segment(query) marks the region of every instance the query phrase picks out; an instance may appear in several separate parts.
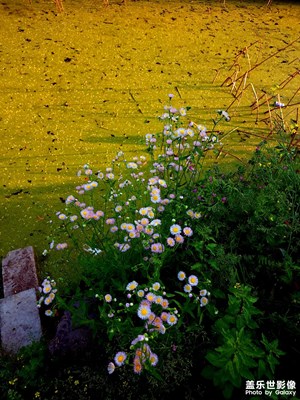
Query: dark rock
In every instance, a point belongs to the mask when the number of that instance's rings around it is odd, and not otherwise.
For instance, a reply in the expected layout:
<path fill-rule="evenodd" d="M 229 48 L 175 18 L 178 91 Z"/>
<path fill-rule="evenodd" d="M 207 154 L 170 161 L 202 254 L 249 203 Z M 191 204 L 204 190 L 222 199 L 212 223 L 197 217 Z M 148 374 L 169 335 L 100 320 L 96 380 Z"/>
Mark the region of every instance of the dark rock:
<path fill-rule="evenodd" d="M 32 288 L 4 298 L 0 300 L 0 320 L 1 342 L 2 347 L 6 352 L 17 353 L 21 348 L 41 339 L 42 334 L 41 323 L 37 306 L 36 290 Z"/>
<path fill-rule="evenodd" d="M 71 356 L 69 355 L 77 356 L 81 354 L 86 352 L 90 346 L 92 341 L 92 335 L 89 329 L 84 327 L 73 329 L 72 328 L 71 314 L 67 311 L 65 311 L 63 316 L 58 324 L 55 337 L 51 340 L 48 347 L 49 351 L 52 356 Z"/>
<path fill-rule="evenodd" d="M 36 270 L 36 265 L 34 251 L 32 246 L 24 248 L 15 250 L 9 252 L 6 257 L 2 261 L 2 265 L 3 285 L 4 297 L 10 296 L 32 288 L 38 289 L 38 280 Z"/>

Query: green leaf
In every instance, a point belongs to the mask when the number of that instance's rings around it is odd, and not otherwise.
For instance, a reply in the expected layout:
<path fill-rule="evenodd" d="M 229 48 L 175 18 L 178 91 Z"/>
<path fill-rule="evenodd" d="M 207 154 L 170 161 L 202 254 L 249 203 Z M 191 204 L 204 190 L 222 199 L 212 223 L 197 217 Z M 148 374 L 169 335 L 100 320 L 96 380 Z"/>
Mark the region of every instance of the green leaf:
<path fill-rule="evenodd" d="M 175 291 L 175 293 L 185 298 L 188 298 L 188 295 L 185 293 L 177 291 Z M 175 299 L 174 302 L 176 302 Z M 179 304 L 178 301 L 177 303 Z"/>
<path fill-rule="evenodd" d="M 158 381 L 163 382 L 164 380 L 161 376 L 156 369 L 151 366 L 147 365 L 147 370 L 152 376 L 158 380 Z"/>
<path fill-rule="evenodd" d="M 240 363 L 239 359 L 237 354 L 234 354 L 233 361 L 234 364 L 237 371 L 239 371 Z"/>
<path fill-rule="evenodd" d="M 226 297 L 225 293 L 220 289 L 214 289 L 213 292 L 213 296 L 216 298 L 225 299 Z"/>
<path fill-rule="evenodd" d="M 265 376 L 266 370 L 266 364 L 261 358 L 258 362 L 258 377 L 261 378 Z"/>
<path fill-rule="evenodd" d="M 189 306 L 188 307 L 184 307 L 182 311 L 187 313 L 194 319 L 195 319 L 195 315 L 192 310 L 191 310 Z"/>
<path fill-rule="evenodd" d="M 226 315 L 226 316 L 216 321 L 215 325 L 215 329 L 219 332 L 220 332 L 223 330 L 228 330 L 233 323 L 234 325 L 235 319 L 235 318 L 229 315 Z"/>
<path fill-rule="evenodd" d="M 211 365 L 208 365 L 204 367 L 201 372 L 201 376 L 205 378 L 205 379 L 212 380 L 215 372 L 215 368 Z"/>
<path fill-rule="evenodd" d="M 228 375 L 225 373 L 223 368 L 214 372 L 213 378 L 213 382 L 215 386 L 221 387 L 221 388 L 228 384 L 231 381 L 228 379 Z"/>
<path fill-rule="evenodd" d="M 209 260 L 209 265 L 216 270 L 219 270 L 220 269 L 217 262 L 215 261 L 217 260 Z"/>
<path fill-rule="evenodd" d="M 213 255 L 215 255 L 215 250 L 217 246 L 217 244 L 215 243 L 210 243 L 206 245 L 206 249 Z"/>
<path fill-rule="evenodd" d="M 270 355 L 267 355 L 267 360 L 271 370 L 274 375 L 275 372 L 275 366 L 279 364 L 279 362 L 272 354 L 268 354 Z"/>
<path fill-rule="evenodd" d="M 233 339 L 231 338 L 232 339 L 231 342 L 227 342 L 222 346 L 219 347 L 215 349 L 220 355 L 226 361 L 232 358 L 235 352 L 235 343 Z"/>
<path fill-rule="evenodd" d="M 252 343 L 248 343 L 246 347 L 245 345 L 243 348 L 243 352 L 244 354 L 249 356 L 252 358 L 257 357 L 259 358 L 264 357 L 265 353 L 264 351 L 256 346 Z"/>
<path fill-rule="evenodd" d="M 269 343 L 265 335 L 262 333 L 262 338 L 261 342 L 263 343 L 267 350 L 269 350 Z"/>
<path fill-rule="evenodd" d="M 231 378 L 231 382 L 232 382 L 234 386 L 239 387 L 240 387 L 241 383 L 241 378 L 237 371 L 234 367 L 233 361 L 231 360 L 227 362 L 225 366 L 225 369 L 229 374 Z"/>
<path fill-rule="evenodd" d="M 243 327 L 245 323 L 244 318 L 240 315 L 239 314 L 236 318 L 236 325 L 238 330 L 241 330 Z"/>
<path fill-rule="evenodd" d="M 254 375 L 250 370 L 249 368 L 245 366 L 241 366 L 239 372 L 241 376 L 242 377 L 248 380 L 253 380 L 255 379 Z"/>
<path fill-rule="evenodd" d="M 225 389 L 224 387 L 223 394 L 225 399 L 231 399 L 232 397 L 233 390 L 233 386 L 232 385 L 228 383 L 227 385 L 226 383 Z"/>
<path fill-rule="evenodd" d="M 238 356 L 240 360 L 240 364 L 246 367 L 257 367 L 257 362 L 252 358 L 245 354 L 245 353 L 240 352 L 239 351 Z"/>
<path fill-rule="evenodd" d="M 191 265 L 191 270 L 195 270 L 199 272 L 201 272 L 201 271 L 203 267 L 203 266 L 202 264 L 198 262 L 199 263 L 195 263 L 192 267 Z"/>
<path fill-rule="evenodd" d="M 253 320 L 251 319 L 247 322 L 247 326 L 251 329 L 255 329 L 258 328 L 259 325 Z"/>
<path fill-rule="evenodd" d="M 215 352 L 209 352 L 205 357 L 212 365 L 216 367 L 223 368 L 226 361 L 220 354 L 216 354 Z"/>

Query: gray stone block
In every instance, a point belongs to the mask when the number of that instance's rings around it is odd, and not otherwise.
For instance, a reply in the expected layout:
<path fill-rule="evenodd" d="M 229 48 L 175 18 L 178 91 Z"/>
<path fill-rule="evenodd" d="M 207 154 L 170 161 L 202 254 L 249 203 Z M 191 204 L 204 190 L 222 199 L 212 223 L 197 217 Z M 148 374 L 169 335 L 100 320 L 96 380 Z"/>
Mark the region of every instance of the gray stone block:
<path fill-rule="evenodd" d="M 41 323 L 39 313 L 37 306 L 37 301 L 36 292 L 34 288 L 4 298 L 0 300 L 1 341 L 3 350 L 12 353 L 17 353 L 21 348 L 41 339 L 42 333 Z"/>
<path fill-rule="evenodd" d="M 36 270 L 36 266 L 34 252 L 32 245 L 28 247 L 11 251 L 7 255 L 2 261 L 3 288 L 4 292 L 4 297 L 10 296 L 17 293 L 24 291 L 31 288 L 38 288 L 38 280 Z"/>

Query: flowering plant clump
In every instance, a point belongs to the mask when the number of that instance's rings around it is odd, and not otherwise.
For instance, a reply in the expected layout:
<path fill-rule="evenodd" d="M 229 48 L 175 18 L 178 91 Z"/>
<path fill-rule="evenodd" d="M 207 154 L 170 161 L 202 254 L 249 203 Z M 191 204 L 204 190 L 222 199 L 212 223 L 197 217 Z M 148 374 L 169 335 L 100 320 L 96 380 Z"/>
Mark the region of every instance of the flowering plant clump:
<path fill-rule="evenodd" d="M 38 289 L 40 295 L 37 304 L 38 308 L 46 308 L 45 312 L 43 313 L 47 316 L 52 316 L 56 313 L 53 306 L 57 291 L 56 284 L 55 280 L 52 279 L 48 276 L 49 277 L 45 278 Z"/>
<path fill-rule="evenodd" d="M 201 289 L 199 290 L 198 285 L 199 281 L 198 282 L 198 277 L 195 275 L 191 275 L 187 278 L 185 272 L 181 271 L 178 274 L 178 278 L 180 281 L 184 281 L 186 282 L 183 287 L 184 292 L 187 293 L 190 298 L 194 298 L 196 302 L 199 302 L 200 306 L 201 307 L 206 306 L 208 303 L 208 296 L 211 294 L 205 289 Z M 195 292 L 195 289 L 197 289 L 198 288 L 198 293 L 196 296 Z"/>
<path fill-rule="evenodd" d="M 76 194 L 70 194 L 65 201 L 65 210 L 57 212 L 57 217 L 70 238 L 79 250 L 97 256 L 110 253 L 127 253 L 133 249 L 143 257 L 148 257 L 166 252 L 170 248 L 176 248 L 181 245 L 194 234 L 186 215 L 194 219 L 200 218 L 200 214 L 191 210 L 186 210 L 185 199 L 180 193 L 184 187 L 185 192 L 194 187 L 198 179 L 205 154 L 219 144 L 218 135 L 213 131 L 209 132 L 203 125 L 187 120 L 187 108 L 176 108 L 169 104 L 159 118 L 164 124 L 162 132 L 158 134 L 147 134 L 145 140 L 149 156 L 141 155 L 128 162 L 123 152 L 118 152 L 110 167 L 95 171 L 87 164 L 78 172 L 78 176 L 83 178 L 83 183 L 76 187 Z M 59 250 L 68 249 L 69 243 L 65 240 L 58 243 L 52 241 L 50 247 Z M 179 211 L 184 211 L 184 215 L 179 215 Z M 184 216 L 183 222 L 178 220 Z M 174 95 L 169 95 L 170 101 Z"/>
<path fill-rule="evenodd" d="M 202 379 L 194 380 L 195 376 L 202 376 L 223 392 L 224 398 L 243 398 L 243 380 L 263 382 L 274 375 L 281 356 L 295 351 L 299 320 L 299 223 L 299 195 L 300 185 L 299 162 L 290 142 L 275 147 L 264 141 L 256 149 L 248 164 L 227 173 L 218 166 L 201 171 L 205 154 L 219 145 L 218 135 L 203 128 L 198 128 L 190 121 L 184 125 L 188 110 L 167 105 L 160 119 L 165 125 L 161 133 L 146 135 L 148 153 L 128 161 L 120 151 L 109 166 L 97 172 L 85 164 L 78 174 L 80 181 L 75 193 L 67 196 L 64 209 L 57 212 L 57 219 L 64 237 L 51 238 L 50 251 L 45 250 L 43 254 L 66 254 L 73 263 L 65 287 L 61 286 L 57 297 L 55 280 L 48 277 L 41 284 L 38 306 L 47 308 L 45 315 L 53 315 L 53 300 L 58 297 L 58 305 L 69 311 L 68 328 L 87 326 L 66 336 L 61 353 L 71 366 L 50 384 L 53 390 L 43 393 L 45 398 L 68 397 L 73 385 L 82 398 L 90 398 L 100 391 L 105 398 L 123 398 L 125 388 L 127 397 L 169 398 L 173 397 L 192 398 L 220 398 L 220 391 L 212 391 Z M 24 374 L 24 359 L 20 358 L 20 371 L 16 375 L 14 358 L 9 385 L 18 385 L 26 398 L 30 397 L 24 390 L 30 379 L 32 388 L 44 388 L 45 376 L 38 380 L 33 379 L 45 364 L 45 373 L 52 372 L 45 360 L 49 353 L 40 348 L 35 354 L 30 346 L 28 353 L 28 367 Z M 81 335 L 89 336 L 81 349 L 76 346 Z M 294 368 L 289 355 L 284 362 L 292 374 Z M 227 112 L 218 110 L 219 117 L 228 122 L 230 118 Z M 60 358 L 54 357 L 50 362 L 56 370 Z M 59 344 L 64 327 L 52 343 Z M 82 350 L 93 357 L 80 357 Z M 78 357 L 81 368 L 73 368 Z M 77 347 L 71 357 L 65 357 L 72 349 Z M 69 382 L 65 389 L 63 381 Z"/>
<path fill-rule="evenodd" d="M 165 335 L 169 329 L 178 324 L 184 309 L 184 305 L 174 299 L 174 294 L 167 293 L 163 285 L 157 281 L 149 285 L 140 285 L 135 281 L 131 281 L 126 286 L 126 302 L 118 302 L 117 298 L 113 298 L 111 294 L 99 295 L 95 296 L 102 301 L 101 314 L 101 318 L 106 319 L 108 327 L 108 334 L 111 339 L 117 333 L 122 324 L 126 325 L 126 320 L 136 320 L 138 326 L 135 332 L 139 332 L 131 341 L 130 352 L 118 351 L 114 358 L 114 362 L 109 362 L 107 370 L 109 374 L 112 374 L 116 368 L 130 362 L 130 355 L 133 360 L 133 371 L 137 374 L 152 367 L 156 366 L 159 360 L 158 355 L 151 350 L 150 343 L 152 347 L 156 347 L 163 335 Z M 199 307 L 205 306 L 208 302 L 209 292 L 205 289 L 201 289 L 198 296 L 195 295 L 194 302 L 198 303 Z M 198 278 L 194 275 L 190 275 L 188 280 L 195 289 L 199 283 Z M 177 306 L 172 306 L 173 302 Z M 183 272 L 179 272 L 179 276 Z M 193 296 L 189 294 L 189 298 Z"/>
<path fill-rule="evenodd" d="M 175 328 L 182 335 L 186 314 L 202 319 L 202 307 L 208 303 L 208 291 L 199 286 L 199 278 L 195 275 L 188 276 L 185 284 L 182 288 L 179 281 L 170 277 L 176 277 L 177 261 L 176 254 L 190 254 L 190 265 L 186 264 L 184 269 L 193 268 L 195 262 L 191 249 L 198 222 L 203 217 L 192 199 L 193 191 L 200 177 L 203 161 L 207 153 L 214 150 L 220 143 L 215 128 L 211 132 L 204 126 L 187 119 L 188 108 L 176 108 L 170 104 L 164 107 L 164 113 L 158 118 L 163 124 L 163 130 L 157 134 L 146 134 L 146 153 L 127 161 L 124 152 L 118 152 L 110 166 L 96 171 L 86 164 L 76 173 L 81 182 L 76 188 L 76 193 L 67 195 L 64 209 L 57 212 L 57 219 L 67 236 L 58 241 L 53 239 L 50 245 L 51 249 L 70 251 L 75 248 L 83 264 L 82 274 L 87 289 L 83 294 L 77 288 L 77 300 L 81 303 L 89 299 L 99 299 L 104 302 L 99 305 L 99 330 L 105 327 L 109 340 L 117 339 L 118 346 L 131 343 L 130 353 L 117 350 L 114 360 L 108 366 L 109 373 L 133 359 L 133 369 L 136 374 L 158 364 L 158 356 L 154 351 L 170 328 Z M 127 302 L 118 300 L 124 291 L 126 286 Z M 222 118 L 228 120 L 229 116 L 222 113 L 218 121 L 214 121 L 214 128 Z M 210 283 L 198 268 L 202 276 L 201 280 L 206 287 Z M 140 286 L 139 281 L 155 282 L 149 286 Z M 80 313 L 81 320 L 88 321 L 88 310 L 84 319 Z M 88 308 L 84 304 L 79 310 Z M 169 94 L 170 103 L 174 96 Z M 166 280 L 165 286 L 160 283 Z"/>

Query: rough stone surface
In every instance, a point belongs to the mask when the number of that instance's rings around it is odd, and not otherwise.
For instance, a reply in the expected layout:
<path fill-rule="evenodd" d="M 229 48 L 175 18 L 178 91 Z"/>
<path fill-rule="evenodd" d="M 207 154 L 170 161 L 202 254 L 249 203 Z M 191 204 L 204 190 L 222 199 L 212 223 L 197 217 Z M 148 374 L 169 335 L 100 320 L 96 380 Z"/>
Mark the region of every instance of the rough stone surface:
<path fill-rule="evenodd" d="M 34 252 L 33 248 L 34 247 L 30 246 L 25 248 L 14 250 L 9 252 L 6 257 L 2 261 L 2 265 L 3 285 L 4 297 L 10 296 L 29 289 L 38 287 L 38 280 L 36 270 L 36 266 Z"/>
<path fill-rule="evenodd" d="M 36 290 L 33 288 L 4 298 L 0 300 L 1 341 L 3 349 L 8 352 L 13 353 L 17 353 L 19 349 L 41 339 L 42 334 L 41 323 L 37 303 Z"/>

